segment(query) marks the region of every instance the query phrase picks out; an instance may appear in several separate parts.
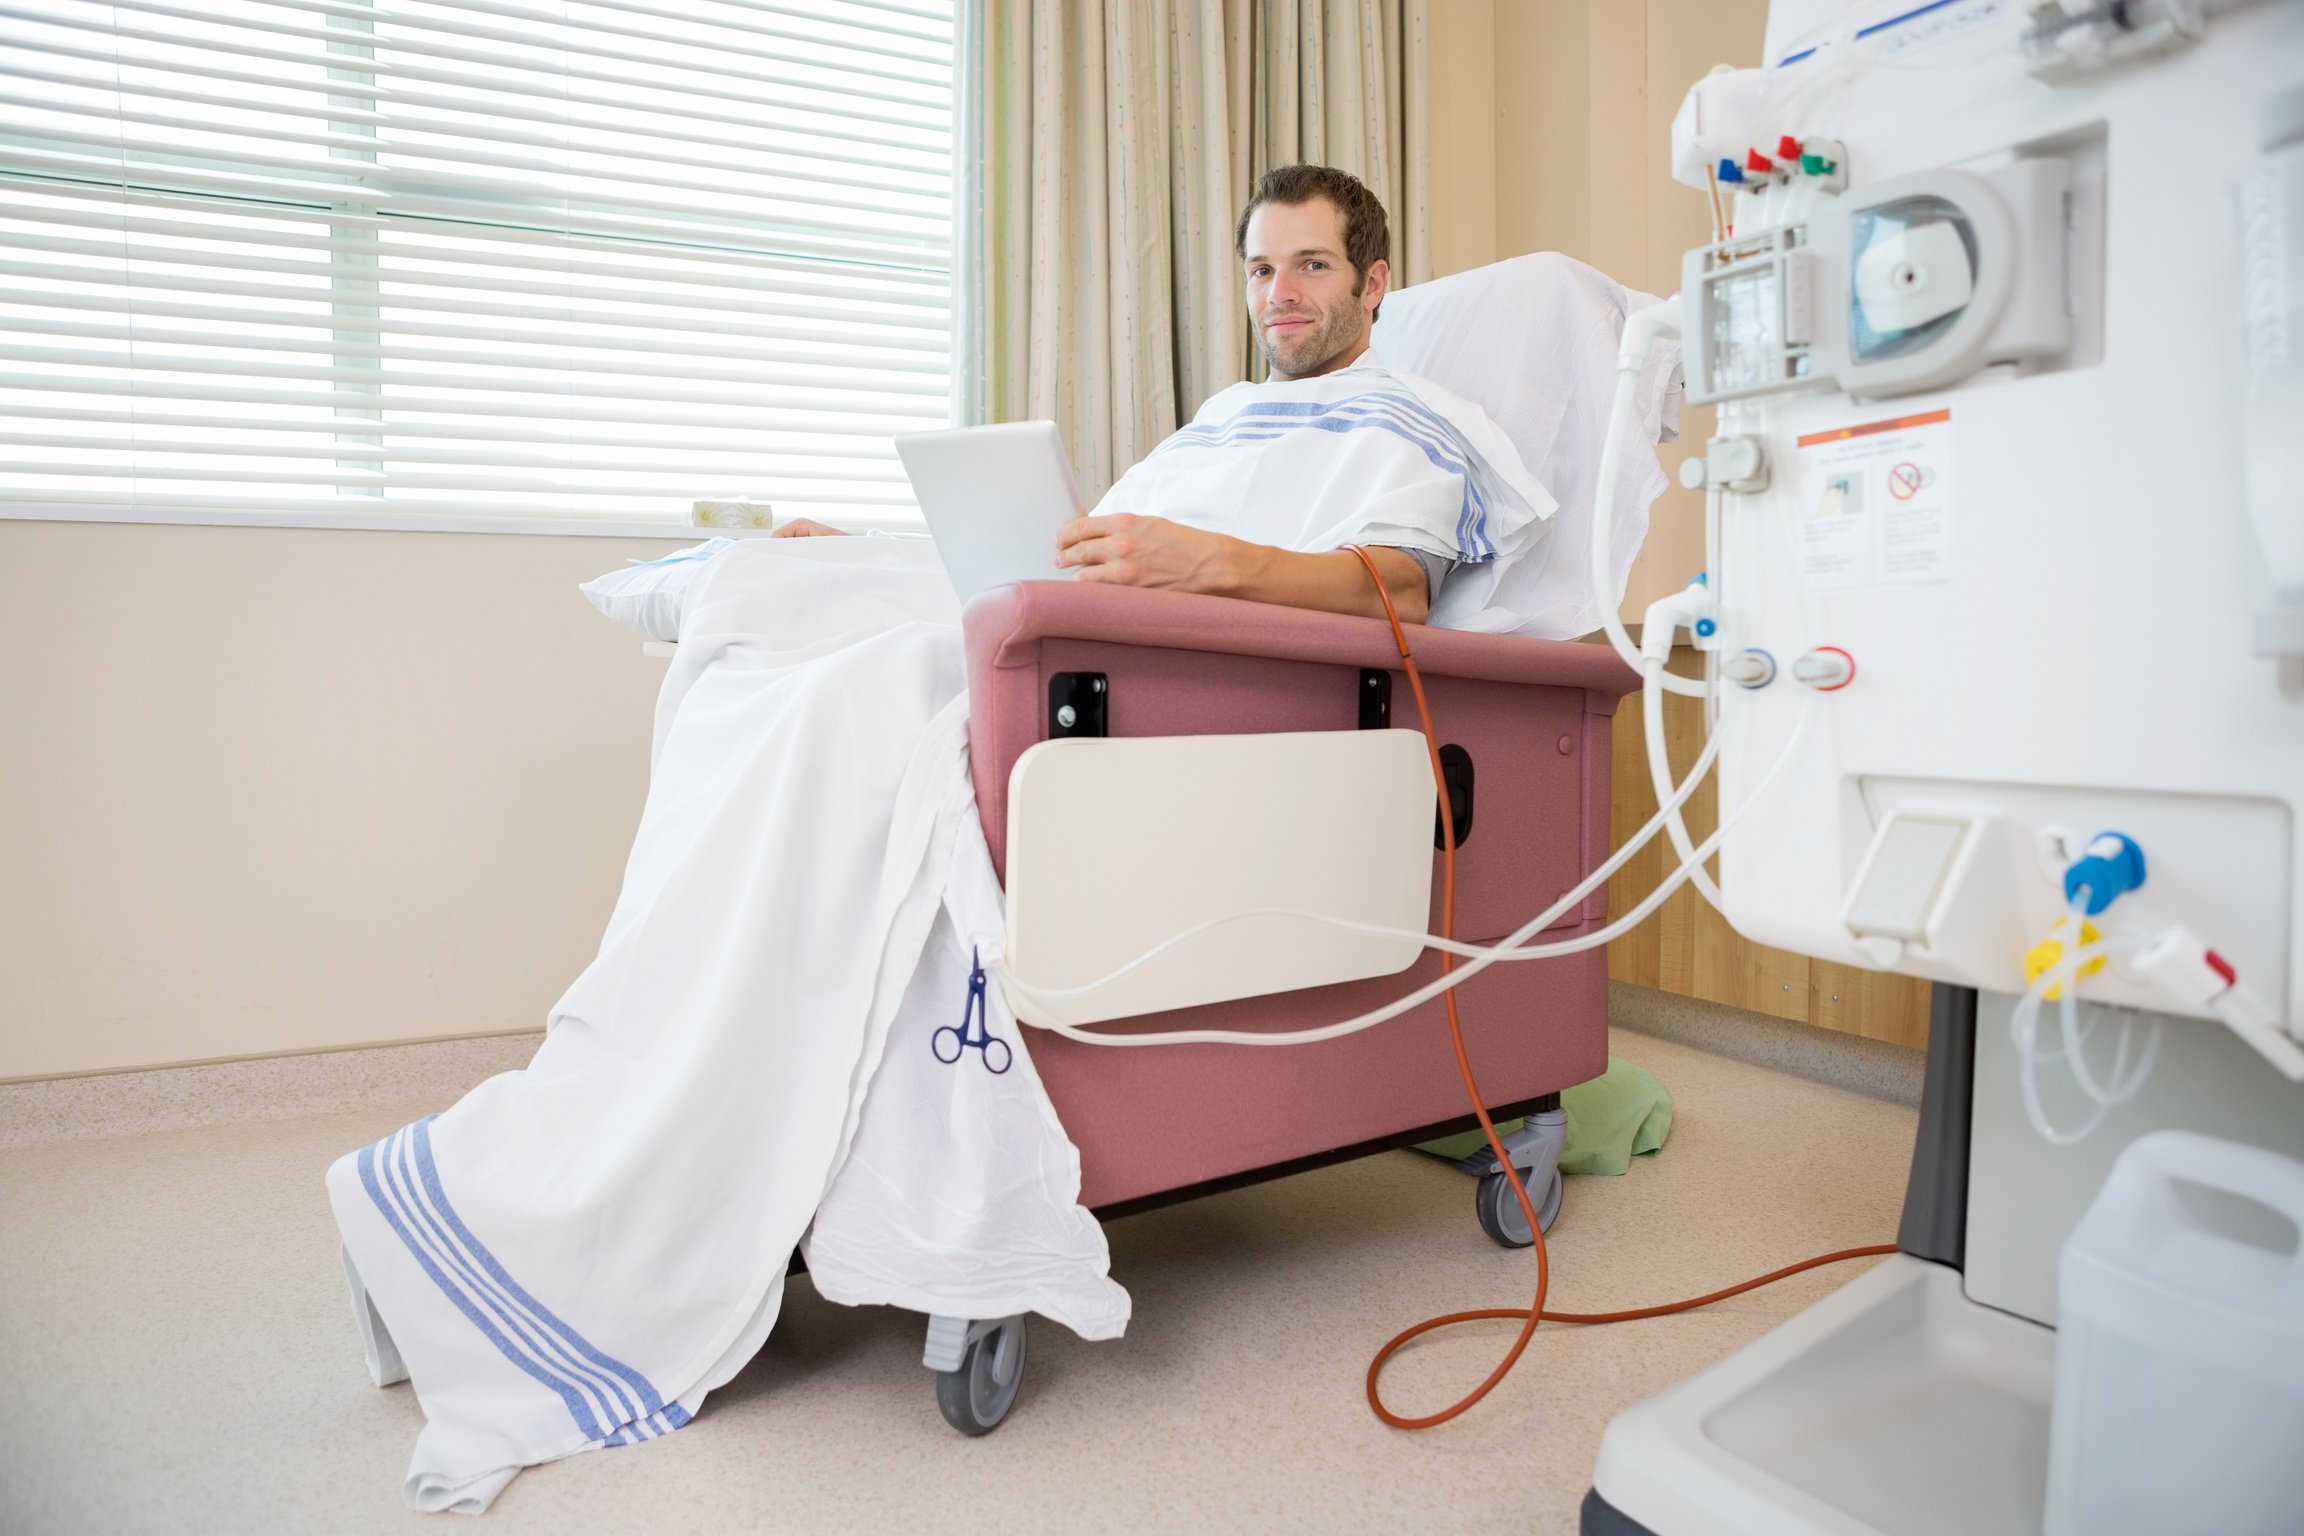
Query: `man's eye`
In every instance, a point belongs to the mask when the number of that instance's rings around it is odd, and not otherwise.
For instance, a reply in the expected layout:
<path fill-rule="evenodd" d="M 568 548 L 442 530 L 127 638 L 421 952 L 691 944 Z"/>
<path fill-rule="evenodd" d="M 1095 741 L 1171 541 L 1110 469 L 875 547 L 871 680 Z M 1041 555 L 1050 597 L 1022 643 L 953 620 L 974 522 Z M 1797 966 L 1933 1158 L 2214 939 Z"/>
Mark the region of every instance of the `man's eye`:
<path fill-rule="evenodd" d="M 1316 260 L 1307 263 L 1308 267 L 1314 270 L 1325 270 L 1328 264 L 1321 261 Z"/>

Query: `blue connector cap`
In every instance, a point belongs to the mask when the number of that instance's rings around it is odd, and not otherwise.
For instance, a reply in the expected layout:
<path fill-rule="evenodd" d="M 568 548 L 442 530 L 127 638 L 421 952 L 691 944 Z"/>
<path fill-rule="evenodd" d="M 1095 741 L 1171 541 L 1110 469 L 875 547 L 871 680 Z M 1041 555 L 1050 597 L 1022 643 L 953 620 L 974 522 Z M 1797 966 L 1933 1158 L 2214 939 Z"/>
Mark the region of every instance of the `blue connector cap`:
<path fill-rule="evenodd" d="M 1699 638 L 1709 638 L 1717 632 L 1717 623 L 1713 618 L 1706 616 L 1697 618 L 1693 627 L 1694 634 Z"/>
<path fill-rule="evenodd" d="M 1773 656 L 1763 649 L 1748 647 L 1722 664 L 1721 673 L 1723 677 L 1749 690 L 1767 687 L 1775 679 L 1777 668 Z"/>
<path fill-rule="evenodd" d="M 1725 157 L 1719 160 L 1716 170 L 1716 177 L 1719 182 L 1726 184 L 1741 184 L 1747 179 L 1741 166 L 1736 160 Z"/>
<path fill-rule="evenodd" d="M 2141 887 L 2147 876 L 2146 860 L 2139 845 L 2123 834 L 2106 831 L 2091 839 L 2083 856 L 2068 867 L 2063 878 L 2067 904 L 2083 903 L 2086 916 L 2100 915 L 2120 896 Z"/>

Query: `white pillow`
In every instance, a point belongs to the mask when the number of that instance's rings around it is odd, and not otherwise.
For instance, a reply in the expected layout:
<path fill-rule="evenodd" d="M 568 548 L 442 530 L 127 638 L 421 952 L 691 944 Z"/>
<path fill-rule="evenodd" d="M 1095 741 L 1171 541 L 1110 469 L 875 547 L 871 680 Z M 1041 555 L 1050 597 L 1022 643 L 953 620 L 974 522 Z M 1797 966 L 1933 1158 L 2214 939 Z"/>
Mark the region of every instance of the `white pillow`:
<path fill-rule="evenodd" d="M 1613 398 L 1616 352 L 1625 316 L 1654 301 L 1565 256 L 1540 252 L 1388 293 L 1371 344 L 1386 366 L 1423 376 L 1479 405 L 1517 446 L 1527 470 L 1560 502 L 1546 538 L 1517 559 L 1460 567 L 1447 578 L 1430 618 L 1435 625 L 1571 639 L 1598 627 L 1602 618 L 1588 576 L 1592 501 L 1597 491 L 1606 417 Z M 1658 342 L 1637 397 L 1641 428 L 1624 436 L 1611 532 L 1611 568 L 1618 597 L 1646 533 L 1650 505 L 1667 486 L 1654 446 L 1676 437 L 1681 390 L 1678 343 Z"/>
<path fill-rule="evenodd" d="M 578 589 L 606 616 L 637 632 L 645 640 L 676 641 L 687 595 L 711 559 L 735 542 L 729 538 L 717 537 L 654 561 L 634 562 L 581 585 Z"/>

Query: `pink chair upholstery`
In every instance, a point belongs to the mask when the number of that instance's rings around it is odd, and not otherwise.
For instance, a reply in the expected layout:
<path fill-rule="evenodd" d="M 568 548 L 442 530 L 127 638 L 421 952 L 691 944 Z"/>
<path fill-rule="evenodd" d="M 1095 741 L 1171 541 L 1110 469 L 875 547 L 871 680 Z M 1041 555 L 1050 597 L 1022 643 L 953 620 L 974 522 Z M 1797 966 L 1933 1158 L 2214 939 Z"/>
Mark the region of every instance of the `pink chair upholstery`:
<path fill-rule="evenodd" d="M 984 831 L 1003 879 L 1009 773 L 1020 753 L 1049 735 L 1050 681 L 1059 672 L 1099 672 L 1107 678 L 1110 736 L 1358 729 L 1363 667 L 1394 673 L 1392 727 L 1414 728 L 1417 717 L 1385 623 L 1213 597 L 1059 582 L 1028 582 L 986 591 L 964 610 L 971 702 L 972 773 Z M 1033 1059 L 1083 1161 L 1082 1203 L 1102 1211 L 1399 1141 L 1462 1120 L 1469 1112 L 1437 999 L 1397 1019 L 1334 1042 L 1272 1050 L 1216 1045 L 1116 1051 L 1035 1032 Z M 1457 936 L 1472 942 L 1500 940 L 1607 856 L 1611 715 L 1638 680 L 1606 647 L 1416 627 L 1409 632 L 1440 740 L 1471 752 L 1476 786 L 1471 831 L 1458 853 Z M 1606 958 L 1598 947 L 1570 957 L 1493 966 L 1460 989 L 1469 1051 L 1490 1109 L 1513 1107 L 1596 1076 L 1606 1068 Z M 1340 1019 L 1393 999 L 1438 973 L 1436 955 L 1395 976 L 1150 1016 L 1102 1028 L 1298 1029 Z M 1564 938 L 1605 922 L 1605 894 L 1597 891 L 1546 935 Z M 1113 816 L 1159 815 L 1158 806 L 1114 806 Z M 1438 931 L 1438 860 L 1431 926 Z"/>

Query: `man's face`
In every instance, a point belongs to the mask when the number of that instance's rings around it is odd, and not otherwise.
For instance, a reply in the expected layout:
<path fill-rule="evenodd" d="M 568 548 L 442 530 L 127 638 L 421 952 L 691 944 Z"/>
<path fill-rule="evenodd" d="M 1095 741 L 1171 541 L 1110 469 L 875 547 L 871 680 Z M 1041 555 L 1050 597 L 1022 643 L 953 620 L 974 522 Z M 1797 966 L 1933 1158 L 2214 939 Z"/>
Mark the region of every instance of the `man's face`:
<path fill-rule="evenodd" d="M 1364 279 L 1357 277 L 1345 254 L 1345 220 L 1341 209 L 1323 196 L 1298 205 L 1263 203 L 1252 212 L 1247 227 L 1244 253 L 1248 310 L 1261 347 L 1276 378 L 1294 379 L 1328 373 L 1349 365 L 1366 347 L 1372 313 L 1383 296 L 1389 271 L 1383 260 L 1372 263 Z"/>

